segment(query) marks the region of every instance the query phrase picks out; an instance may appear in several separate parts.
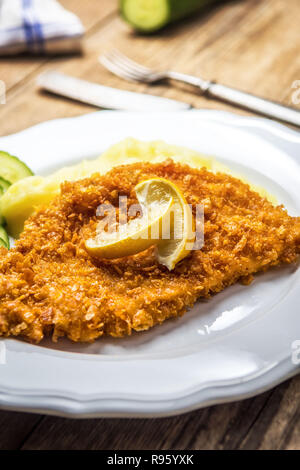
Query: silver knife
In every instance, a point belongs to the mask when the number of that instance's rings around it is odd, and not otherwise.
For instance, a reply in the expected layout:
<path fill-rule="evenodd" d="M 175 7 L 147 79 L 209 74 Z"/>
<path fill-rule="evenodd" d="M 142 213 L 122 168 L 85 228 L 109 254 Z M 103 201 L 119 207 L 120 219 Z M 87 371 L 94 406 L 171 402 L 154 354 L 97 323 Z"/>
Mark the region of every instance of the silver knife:
<path fill-rule="evenodd" d="M 139 111 L 159 111 L 186 110 L 191 108 L 191 105 L 183 102 L 141 93 L 126 91 L 104 86 L 84 80 L 75 78 L 59 72 L 53 71 L 47 71 L 38 76 L 37 81 L 38 86 L 53 93 L 102 108 L 111 109 Z"/>

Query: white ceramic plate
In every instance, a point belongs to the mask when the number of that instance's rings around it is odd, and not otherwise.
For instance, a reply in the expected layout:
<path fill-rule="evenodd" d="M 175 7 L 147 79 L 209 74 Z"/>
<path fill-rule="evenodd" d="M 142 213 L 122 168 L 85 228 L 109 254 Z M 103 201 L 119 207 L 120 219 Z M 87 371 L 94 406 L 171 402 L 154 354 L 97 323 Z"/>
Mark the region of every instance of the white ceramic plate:
<path fill-rule="evenodd" d="M 299 302 L 300 288 L 300 270 L 294 265 L 259 274 L 250 286 L 234 285 L 207 301 L 200 301 L 186 316 L 125 339 L 102 339 L 91 345 L 74 345 L 64 339 L 54 346 L 50 341 L 36 346 L 12 339 L 0 340 L 0 406 L 4 408 L 82 417 L 115 416 L 164 416 L 180 413 L 211 404 L 235 400 L 254 395 L 270 388 L 299 371 L 297 360 L 300 356 L 295 349 L 300 338 Z M 142 114 L 118 112 L 99 112 L 77 118 L 50 121 L 16 134 L 0 139 L 0 148 L 20 156 L 38 173 L 44 174 L 87 157 L 95 157 L 111 145 L 128 136 L 144 139 L 163 139 L 170 143 L 181 144 L 218 157 L 226 164 L 242 172 L 254 183 L 264 186 L 284 204 L 292 215 L 300 215 L 300 171 L 299 160 L 300 134 L 265 119 L 244 118 L 217 111 L 188 111 L 178 113 Z"/>

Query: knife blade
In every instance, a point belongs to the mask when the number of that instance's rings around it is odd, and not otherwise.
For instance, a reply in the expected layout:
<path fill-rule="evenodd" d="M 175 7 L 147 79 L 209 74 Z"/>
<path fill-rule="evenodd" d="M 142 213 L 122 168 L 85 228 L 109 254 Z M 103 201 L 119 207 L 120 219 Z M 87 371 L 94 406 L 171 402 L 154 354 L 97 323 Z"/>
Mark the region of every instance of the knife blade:
<path fill-rule="evenodd" d="M 191 108 L 191 105 L 186 103 L 161 97 L 146 94 L 127 91 L 116 89 L 73 77 L 56 71 L 47 71 L 38 76 L 37 83 L 39 87 L 53 93 L 98 107 L 109 109 L 127 110 L 136 111 L 159 111 L 186 110 Z"/>

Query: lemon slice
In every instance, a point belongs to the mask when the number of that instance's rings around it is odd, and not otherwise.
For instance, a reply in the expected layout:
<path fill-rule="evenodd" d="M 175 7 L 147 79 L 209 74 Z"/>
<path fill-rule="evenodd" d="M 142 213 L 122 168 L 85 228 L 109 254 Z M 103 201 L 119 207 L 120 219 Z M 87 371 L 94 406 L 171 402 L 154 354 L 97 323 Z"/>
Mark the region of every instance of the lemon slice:
<path fill-rule="evenodd" d="M 85 245 L 87 250 L 91 255 L 103 258 L 111 259 L 118 258 L 135 254 L 145 250 L 151 246 L 157 244 L 162 237 L 162 233 L 164 225 L 163 221 L 165 217 L 169 220 L 170 218 L 169 214 L 173 203 L 173 197 L 168 193 L 162 194 L 158 193 L 153 194 L 153 198 L 147 199 L 147 205 L 145 205 L 143 198 L 138 199 L 143 213 L 142 217 L 137 217 L 125 224 L 111 225 L 111 230 L 107 231 L 102 230 L 94 239 L 85 240 Z"/>
<path fill-rule="evenodd" d="M 164 178 L 153 178 L 140 183 L 135 187 L 136 195 L 144 215 L 131 220 L 126 224 L 119 224 L 118 231 L 114 232 L 101 231 L 95 239 L 86 240 L 85 245 L 88 252 L 92 255 L 102 258 L 113 259 L 131 255 L 141 252 L 153 245 L 157 246 L 156 255 L 159 263 L 164 265 L 170 270 L 174 268 L 176 264 L 188 254 L 195 238 L 193 217 L 192 212 L 184 196 L 176 185 Z"/>
<path fill-rule="evenodd" d="M 187 202 L 185 197 L 179 188 L 175 184 L 168 180 L 163 178 L 154 178 L 140 183 L 135 188 L 137 194 L 139 198 L 144 204 L 148 204 L 151 200 L 153 192 L 160 194 L 168 193 L 173 199 L 173 204 L 170 211 L 166 216 L 163 221 L 162 237 L 157 244 L 157 259 L 159 263 L 165 266 L 170 270 L 174 269 L 175 265 L 181 260 L 188 255 L 192 248 L 195 240 L 195 224 L 191 209 Z"/>

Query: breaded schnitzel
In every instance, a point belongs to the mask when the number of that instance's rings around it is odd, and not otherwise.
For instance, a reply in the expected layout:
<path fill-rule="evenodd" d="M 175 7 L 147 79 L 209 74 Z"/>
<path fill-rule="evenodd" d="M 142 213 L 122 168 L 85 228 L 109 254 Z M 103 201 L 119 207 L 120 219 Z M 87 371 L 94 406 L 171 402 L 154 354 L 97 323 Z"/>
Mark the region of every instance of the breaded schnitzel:
<path fill-rule="evenodd" d="M 22 336 L 37 343 L 46 335 L 51 335 L 54 341 L 65 335 L 73 341 L 90 342 L 103 335 L 119 337 L 150 328 L 169 318 L 182 315 L 201 297 L 207 297 L 240 280 L 247 284 L 251 281 L 253 273 L 283 263 L 295 262 L 300 251 L 300 218 L 290 217 L 282 206 L 275 207 L 239 180 L 222 173 L 215 174 L 205 169 L 197 170 L 168 160 L 160 164 L 140 163 L 116 167 L 104 176 L 95 175 L 90 178 L 72 183 L 63 183 L 60 195 L 47 207 L 41 209 L 25 223 L 25 229 L 15 247 L 9 253 L 3 248 L 0 253 L 0 336 Z M 96 227 L 96 208 L 102 203 L 110 203 L 117 206 L 119 195 L 127 195 L 129 205 L 137 202 L 134 187 L 141 181 L 157 176 L 171 180 L 181 189 L 190 205 L 205 204 L 205 241 L 203 249 L 192 252 L 171 271 L 157 263 L 152 248 L 133 256 L 115 260 L 93 260 L 84 248 L 84 235 Z"/>

